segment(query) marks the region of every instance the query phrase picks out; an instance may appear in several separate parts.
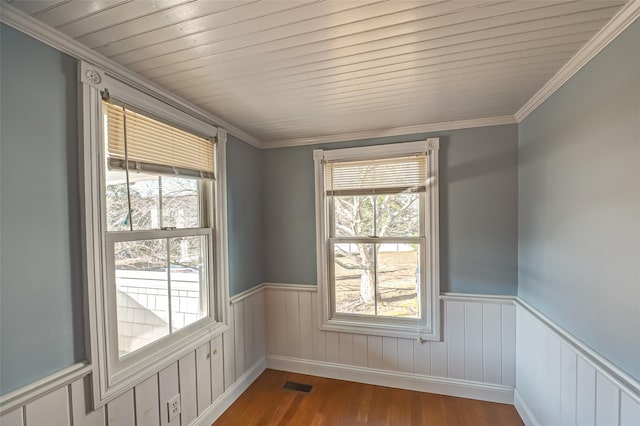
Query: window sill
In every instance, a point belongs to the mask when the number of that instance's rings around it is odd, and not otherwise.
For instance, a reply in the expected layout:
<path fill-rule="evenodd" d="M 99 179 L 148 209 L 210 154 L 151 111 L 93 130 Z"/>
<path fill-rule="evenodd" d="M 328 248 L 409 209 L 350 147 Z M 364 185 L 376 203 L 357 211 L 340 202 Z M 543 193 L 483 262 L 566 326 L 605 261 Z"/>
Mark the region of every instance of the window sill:
<path fill-rule="evenodd" d="M 386 337 L 403 338 L 415 340 L 418 339 L 434 341 L 440 341 L 440 335 L 439 330 L 431 330 L 427 327 L 423 325 L 406 325 L 364 322 L 342 319 L 331 319 L 320 325 L 320 330 L 334 332 L 369 335 Z"/>
<path fill-rule="evenodd" d="M 109 384 L 102 394 L 100 405 L 105 404 L 148 378 L 159 371 L 177 361 L 184 356 L 229 330 L 229 325 L 221 322 L 206 322 L 199 327 L 184 335 L 170 341 L 159 341 L 149 346 L 149 354 L 141 353 L 138 359 L 133 358 L 125 367 L 116 370 L 109 376 Z M 94 370 L 94 374 L 99 373 Z"/>

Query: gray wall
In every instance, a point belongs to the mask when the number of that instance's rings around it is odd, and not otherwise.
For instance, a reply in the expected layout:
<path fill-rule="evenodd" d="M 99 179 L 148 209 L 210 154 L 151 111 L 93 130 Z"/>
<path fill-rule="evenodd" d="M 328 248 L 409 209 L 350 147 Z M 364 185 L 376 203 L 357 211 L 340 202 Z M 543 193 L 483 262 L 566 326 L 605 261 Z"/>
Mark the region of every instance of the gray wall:
<path fill-rule="evenodd" d="M 0 28 L 0 89 L 1 95 L 0 128 L 0 395 L 8 392 L 70 365 L 85 358 L 84 347 L 83 286 L 81 273 L 80 218 L 77 124 L 77 85 L 75 60 L 2 24 Z M 229 260 L 230 294 L 234 295 L 263 282 L 263 243 L 262 152 L 230 135 L 227 147 Z"/>
<path fill-rule="evenodd" d="M 264 225 L 262 182 L 263 167 L 262 162 L 262 151 L 230 135 L 227 146 L 228 229 L 229 243 L 229 278 L 230 294 L 234 295 L 260 284 L 263 280 L 264 263 L 262 250 L 264 237 L 263 233 Z"/>
<path fill-rule="evenodd" d="M 316 285 L 314 181 L 312 151 L 318 148 L 337 148 L 419 140 L 434 136 L 440 137 L 440 195 L 441 291 L 515 295 L 517 290 L 517 125 L 506 125 L 435 133 L 345 142 L 331 144 L 264 150 L 264 172 L 265 220 L 265 281 Z"/>
<path fill-rule="evenodd" d="M 76 61 L 4 25 L 0 29 L 0 196 L 0 392 L 4 393 L 47 375 L 84 358 L 80 251 L 78 165 L 76 119 Z"/>
<path fill-rule="evenodd" d="M 640 380 L 640 55 L 637 50 L 640 39 L 640 22 L 636 22 L 519 125 L 519 295 L 601 354 Z"/>

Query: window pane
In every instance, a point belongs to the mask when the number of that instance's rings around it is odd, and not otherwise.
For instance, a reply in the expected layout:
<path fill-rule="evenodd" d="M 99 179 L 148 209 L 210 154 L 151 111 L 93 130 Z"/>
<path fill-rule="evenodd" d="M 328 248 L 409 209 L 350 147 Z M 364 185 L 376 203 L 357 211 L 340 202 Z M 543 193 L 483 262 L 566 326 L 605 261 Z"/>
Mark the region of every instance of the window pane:
<path fill-rule="evenodd" d="M 334 225 L 335 229 L 333 235 L 337 237 L 372 236 L 374 229 L 374 202 L 375 196 L 334 196 Z"/>
<path fill-rule="evenodd" d="M 107 231 L 118 231 L 129 230 L 129 214 L 127 192 L 126 175 L 124 171 L 107 170 L 106 175 L 106 209 Z"/>
<path fill-rule="evenodd" d="M 418 291 L 420 282 L 418 244 L 378 244 L 377 264 L 379 297 L 377 314 L 381 316 L 415 318 L 420 318 Z"/>
<path fill-rule="evenodd" d="M 114 242 L 118 330 L 118 345 L 120 357 L 132 352 L 160 338 L 169 334 L 168 288 L 167 269 L 167 248 L 165 239 L 155 239 L 127 242 Z"/>
<path fill-rule="evenodd" d="M 171 256 L 171 299 L 172 321 L 172 331 L 178 330 L 206 316 L 208 311 L 206 301 L 206 294 L 202 291 L 205 286 L 201 285 L 207 281 L 206 262 L 203 260 L 207 258 L 206 247 L 206 237 L 201 236 L 170 238 Z"/>
<path fill-rule="evenodd" d="M 375 283 L 374 279 L 375 269 L 374 261 L 373 244 L 334 244 L 335 296 L 335 307 L 336 313 L 358 314 L 375 314 L 374 287 Z"/>
<path fill-rule="evenodd" d="M 159 229 L 163 227 L 186 228 L 196 228 L 201 226 L 199 194 L 199 181 L 193 178 L 171 177 L 132 171 L 129 175 L 133 230 L 140 230 Z M 129 208 L 127 190 L 126 172 L 119 170 L 108 170 L 106 174 L 106 183 L 107 223 L 108 231 L 117 231 L 130 230 Z"/>
<path fill-rule="evenodd" d="M 162 176 L 162 207 L 163 227 L 188 228 L 195 228 L 200 227 L 200 212 L 198 187 L 199 183 L 197 179 L 193 179 L 177 177 L 170 177 Z"/>
<path fill-rule="evenodd" d="M 419 194 L 413 193 L 403 193 L 399 194 L 380 195 L 376 197 L 376 235 L 381 237 L 386 236 L 409 236 L 414 237 L 419 236 L 419 209 L 420 205 L 419 200 Z"/>
<path fill-rule="evenodd" d="M 159 202 L 160 190 L 159 176 L 133 172 L 130 172 L 129 176 L 130 182 L 130 191 L 132 215 L 133 229 L 138 230 L 159 229 L 161 226 L 159 219 L 160 215 L 160 206 Z"/>
<path fill-rule="evenodd" d="M 132 219 L 129 217 L 129 206 L 128 202 L 126 172 L 119 170 L 107 170 L 106 175 L 107 231 L 115 231 L 130 230 L 130 221 L 133 221 L 133 230 L 159 229 L 161 225 L 159 219 L 160 210 L 159 197 L 159 176 L 134 172 L 129 173 Z"/>

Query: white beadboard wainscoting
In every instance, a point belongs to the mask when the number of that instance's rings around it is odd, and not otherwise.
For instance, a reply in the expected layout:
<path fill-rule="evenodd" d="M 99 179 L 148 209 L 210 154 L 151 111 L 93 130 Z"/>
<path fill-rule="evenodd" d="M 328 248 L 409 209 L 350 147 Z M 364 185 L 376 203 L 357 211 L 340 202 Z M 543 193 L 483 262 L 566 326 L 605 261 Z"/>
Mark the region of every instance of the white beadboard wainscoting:
<path fill-rule="evenodd" d="M 516 408 L 527 425 L 569 425 L 640 426 L 640 384 L 526 303 L 515 297 L 445 294 L 441 296 L 443 342 L 421 342 L 409 339 L 320 331 L 318 324 L 316 287 L 265 283 L 232 298 L 230 310 L 230 329 L 187 354 L 96 411 L 90 411 L 88 368 L 80 367 L 68 374 L 58 374 L 27 387 L 33 390 L 15 398 L 19 403 L 9 411 L 3 402 L 0 426 L 157 426 L 211 425 L 267 367 L 288 371 L 414 390 L 515 404 Z M 179 391 L 181 395 L 182 414 L 169 422 L 165 403 Z"/>
<path fill-rule="evenodd" d="M 615 366 L 522 300 L 518 300 L 517 313 L 517 343 L 515 407 L 528 426 L 539 425 L 587 426 L 591 425 L 616 426 L 640 426 L 640 383 Z"/>
<path fill-rule="evenodd" d="M 230 329 L 200 346 L 97 410 L 90 412 L 90 383 L 87 369 L 82 369 L 79 377 L 70 382 L 63 380 L 56 386 L 41 386 L 42 392 L 20 397 L 26 402 L 0 415 L 0 426 L 170 426 L 211 425 L 249 385 L 254 381 L 265 368 L 264 293 L 261 287 L 232 298 L 229 311 Z M 181 396 L 181 414 L 169 422 L 166 402 L 178 392 Z"/>
<path fill-rule="evenodd" d="M 298 286 L 266 285 L 267 336 L 267 367 L 277 369 L 373 384 L 507 403 L 513 403 L 513 390 L 515 385 L 516 309 L 513 297 L 482 297 L 471 295 L 441 295 L 443 342 L 419 342 L 415 339 L 321 331 L 318 324 L 317 293 L 314 286 Z"/>

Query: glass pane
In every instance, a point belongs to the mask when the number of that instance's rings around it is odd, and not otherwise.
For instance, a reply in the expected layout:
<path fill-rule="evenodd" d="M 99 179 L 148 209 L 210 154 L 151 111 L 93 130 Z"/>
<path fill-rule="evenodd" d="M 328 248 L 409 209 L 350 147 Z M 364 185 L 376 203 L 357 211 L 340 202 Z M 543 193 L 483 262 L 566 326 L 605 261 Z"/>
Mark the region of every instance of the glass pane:
<path fill-rule="evenodd" d="M 159 176 L 134 172 L 129 173 L 131 205 L 133 226 L 133 230 L 159 229 L 161 225 L 159 219 L 160 210 L 159 197 Z M 118 170 L 107 170 L 106 175 L 106 187 L 107 227 L 108 231 L 115 231 L 130 230 L 129 205 L 128 205 L 126 171 Z"/>
<path fill-rule="evenodd" d="M 198 189 L 199 183 L 197 179 L 184 178 L 178 177 L 167 177 L 163 176 L 161 179 L 162 185 L 162 205 L 163 227 L 188 228 L 195 228 L 200 227 L 200 217 L 199 194 Z"/>
<path fill-rule="evenodd" d="M 334 212 L 335 228 L 333 236 L 340 237 L 369 236 L 373 236 L 374 224 L 374 196 L 334 196 Z"/>
<path fill-rule="evenodd" d="M 120 358 L 169 334 L 169 328 L 167 263 L 167 254 L 166 239 L 155 239 L 126 242 L 114 242 L 118 330 L 118 345 Z"/>
<path fill-rule="evenodd" d="M 178 330 L 206 316 L 208 311 L 207 306 L 207 296 L 202 290 L 207 279 L 206 262 L 207 254 L 206 249 L 208 240 L 203 236 L 189 236 L 191 237 L 170 238 L 171 256 L 171 299 L 172 321 L 172 331 Z"/>
<path fill-rule="evenodd" d="M 126 175 L 124 171 L 114 170 L 108 170 L 106 173 L 106 209 L 107 231 L 118 231 L 129 230 L 129 215 L 127 195 Z"/>
<path fill-rule="evenodd" d="M 377 244 L 377 251 L 378 288 L 379 292 L 377 315 L 392 317 L 420 318 L 418 291 L 420 283 L 419 256 L 418 244 Z"/>
<path fill-rule="evenodd" d="M 162 226 L 160 223 L 160 206 L 159 202 L 160 188 L 159 176 L 134 172 L 130 172 L 129 176 L 130 182 L 130 189 L 133 229 L 138 230 L 158 229 Z"/>
<path fill-rule="evenodd" d="M 360 314 L 375 315 L 374 287 L 375 283 L 374 278 L 375 272 L 373 244 L 334 244 L 335 306 L 336 313 Z"/>
<path fill-rule="evenodd" d="M 419 211 L 420 205 L 419 198 L 419 194 L 411 193 L 403 193 L 399 194 L 380 195 L 376 196 L 376 235 L 381 237 L 400 236 L 408 236 L 415 237 L 419 236 Z"/>

